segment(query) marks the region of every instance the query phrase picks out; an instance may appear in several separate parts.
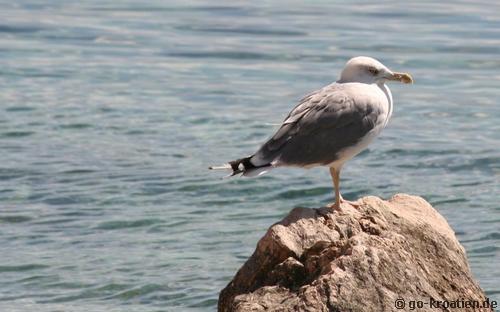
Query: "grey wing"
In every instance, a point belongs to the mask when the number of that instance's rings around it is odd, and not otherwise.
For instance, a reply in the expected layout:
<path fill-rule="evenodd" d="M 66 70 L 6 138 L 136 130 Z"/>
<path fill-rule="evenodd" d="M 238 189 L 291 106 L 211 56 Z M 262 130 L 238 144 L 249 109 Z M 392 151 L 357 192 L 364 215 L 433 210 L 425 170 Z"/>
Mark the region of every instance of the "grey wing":
<path fill-rule="evenodd" d="M 332 90 L 320 90 L 307 97 L 294 108 L 278 130 L 259 150 L 252 158 L 252 162 L 256 165 L 262 165 L 270 163 L 278 165 L 289 165 L 306 166 L 316 164 L 328 164 L 336 160 L 339 151 L 358 142 L 364 135 L 374 128 L 380 112 L 371 103 L 358 103 L 345 92 Z"/>

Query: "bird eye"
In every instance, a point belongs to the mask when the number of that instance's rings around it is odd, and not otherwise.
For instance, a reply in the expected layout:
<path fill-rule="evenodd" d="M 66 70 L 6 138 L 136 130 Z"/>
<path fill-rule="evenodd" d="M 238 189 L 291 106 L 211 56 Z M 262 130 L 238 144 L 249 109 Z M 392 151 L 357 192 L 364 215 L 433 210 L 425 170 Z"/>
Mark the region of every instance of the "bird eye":
<path fill-rule="evenodd" d="M 379 70 L 378 70 L 374 67 L 369 67 L 368 70 L 372 75 L 376 76 L 379 72 Z"/>

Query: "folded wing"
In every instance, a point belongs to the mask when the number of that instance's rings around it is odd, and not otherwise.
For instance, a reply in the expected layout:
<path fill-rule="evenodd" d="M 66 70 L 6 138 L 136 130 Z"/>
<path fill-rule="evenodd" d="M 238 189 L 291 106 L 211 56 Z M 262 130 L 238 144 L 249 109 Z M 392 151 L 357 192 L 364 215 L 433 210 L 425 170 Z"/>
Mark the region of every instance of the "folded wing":
<path fill-rule="evenodd" d="M 304 166 L 323 165 L 331 163 L 337 159 L 341 151 L 356 144 L 376 126 L 381 114 L 379 107 L 362 97 L 358 97 L 333 84 L 308 95 L 292 110 L 276 133 L 252 156 L 251 161 L 254 165 L 259 166 L 270 163 L 275 166 L 286 165 Z"/>

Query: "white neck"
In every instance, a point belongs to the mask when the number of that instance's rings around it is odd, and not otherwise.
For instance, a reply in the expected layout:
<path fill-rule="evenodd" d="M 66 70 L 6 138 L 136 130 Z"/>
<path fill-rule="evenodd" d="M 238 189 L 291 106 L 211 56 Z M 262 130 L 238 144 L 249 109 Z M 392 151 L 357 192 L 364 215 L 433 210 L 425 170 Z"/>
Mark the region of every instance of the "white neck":
<path fill-rule="evenodd" d="M 385 122 L 384 127 L 386 126 L 392 114 L 393 110 L 393 101 L 392 94 L 388 86 L 384 83 L 380 83 L 376 85 L 383 91 L 386 96 L 388 100 L 388 112 L 387 117 Z"/>

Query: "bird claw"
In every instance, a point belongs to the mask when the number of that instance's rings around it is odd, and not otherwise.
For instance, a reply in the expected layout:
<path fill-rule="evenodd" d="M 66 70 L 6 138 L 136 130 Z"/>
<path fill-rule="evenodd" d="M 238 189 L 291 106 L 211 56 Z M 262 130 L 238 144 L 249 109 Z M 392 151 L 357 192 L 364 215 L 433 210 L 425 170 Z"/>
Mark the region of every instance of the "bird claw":
<path fill-rule="evenodd" d="M 342 197 L 341 201 L 341 205 L 342 204 L 346 203 L 354 207 L 355 208 L 359 208 L 361 206 L 361 202 L 360 204 L 359 200 L 355 201 L 351 201 L 345 200 Z"/>
<path fill-rule="evenodd" d="M 329 204 L 325 207 L 329 208 L 333 211 L 341 211 L 341 205 L 337 205 L 336 203 L 332 203 L 330 204 Z"/>

